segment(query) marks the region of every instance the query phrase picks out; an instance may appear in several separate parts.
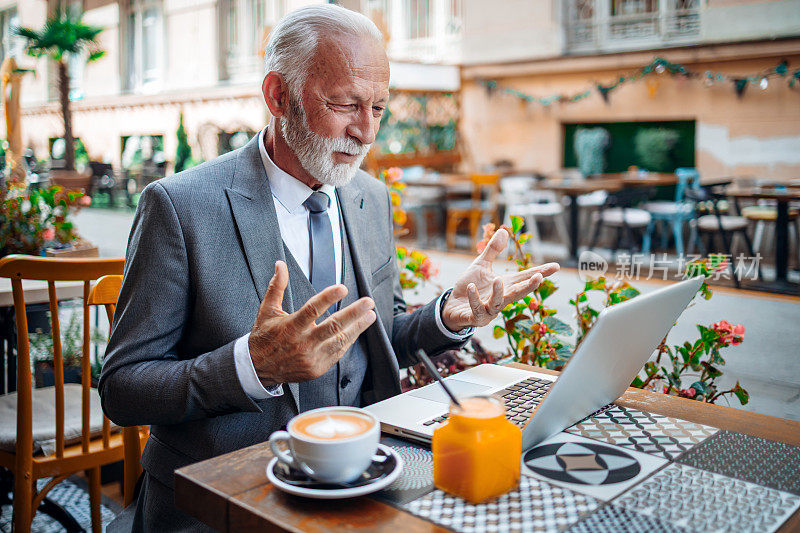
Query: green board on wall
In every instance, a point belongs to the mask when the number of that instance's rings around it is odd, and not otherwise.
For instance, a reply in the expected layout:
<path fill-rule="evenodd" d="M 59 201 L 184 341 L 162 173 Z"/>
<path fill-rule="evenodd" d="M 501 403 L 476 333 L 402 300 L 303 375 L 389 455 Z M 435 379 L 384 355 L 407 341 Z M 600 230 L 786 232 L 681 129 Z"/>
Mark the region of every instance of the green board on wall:
<path fill-rule="evenodd" d="M 606 153 L 606 172 L 624 172 L 632 165 L 644 168 L 636 153 L 634 141 L 637 132 L 642 129 L 655 128 L 662 128 L 676 131 L 679 135 L 679 139 L 672 153 L 675 168 L 695 166 L 695 121 L 649 121 L 647 122 L 615 122 L 593 123 L 574 123 L 564 124 L 563 168 L 577 167 L 577 162 L 574 150 L 574 140 L 576 129 L 581 128 L 603 127 L 609 132 L 611 139 L 609 147 Z"/>

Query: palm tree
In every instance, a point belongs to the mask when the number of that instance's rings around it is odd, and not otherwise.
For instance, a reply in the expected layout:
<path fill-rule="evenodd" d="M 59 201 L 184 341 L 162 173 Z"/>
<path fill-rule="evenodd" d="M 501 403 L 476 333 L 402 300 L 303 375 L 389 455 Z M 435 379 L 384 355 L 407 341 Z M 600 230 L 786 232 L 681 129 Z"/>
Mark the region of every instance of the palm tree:
<path fill-rule="evenodd" d="M 68 56 L 80 56 L 88 51 L 87 62 L 95 61 L 106 53 L 99 48 L 97 38 L 104 28 L 87 24 L 82 21 L 83 13 L 79 11 L 58 9 L 56 13 L 48 18 L 43 28 L 39 31 L 21 26 L 15 32 L 26 40 L 26 54 L 35 57 L 46 56 L 56 62 L 58 73 L 58 85 L 61 109 L 64 123 L 64 136 L 66 147 L 66 170 L 74 170 L 74 143 L 69 96 L 70 80 L 68 70 Z"/>

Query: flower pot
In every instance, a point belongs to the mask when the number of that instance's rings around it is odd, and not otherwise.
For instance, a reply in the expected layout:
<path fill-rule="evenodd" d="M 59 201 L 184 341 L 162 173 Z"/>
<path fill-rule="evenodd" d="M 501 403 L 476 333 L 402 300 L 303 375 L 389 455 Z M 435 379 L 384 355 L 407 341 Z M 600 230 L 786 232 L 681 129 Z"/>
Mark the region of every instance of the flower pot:
<path fill-rule="evenodd" d="M 94 258 L 99 257 L 99 251 L 97 246 L 87 241 L 83 241 L 76 244 L 70 245 L 64 248 L 49 248 L 45 249 L 45 257 L 66 258 Z"/>
<path fill-rule="evenodd" d="M 62 186 L 66 189 L 76 189 L 84 191 L 88 191 L 91 183 L 91 174 L 75 171 L 51 169 L 49 173 L 49 178 L 52 185 L 58 185 Z"/>
<path fill-rule="evenodd" d="M 36 389 L 55 385 L 55 373 L 53 361 L 37 361 L 34 365 L 34 376 Z M 80 384 L 82 375 L 80 367 L 74 366 L 64 366 L 64 383 L 75 383 Z"/>

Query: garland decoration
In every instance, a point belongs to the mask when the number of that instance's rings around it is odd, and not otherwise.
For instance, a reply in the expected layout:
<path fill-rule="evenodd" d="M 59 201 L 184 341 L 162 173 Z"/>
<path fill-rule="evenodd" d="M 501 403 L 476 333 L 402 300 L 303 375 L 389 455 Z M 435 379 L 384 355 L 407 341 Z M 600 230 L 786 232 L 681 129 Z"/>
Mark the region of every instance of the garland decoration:
<path fill-rule="evenodd" d="M 771 78 L 788 79 L 788 86 L 793 89 L 796 84 L 800 87 L 800 67 L 790 72 L 787 60 L 782 61 L 776 66 L 748 76 L 733 76 L 708 70 L 701 72 L 687 69 L 684 65 L 673 63 L 662 57 L 655 57 L 650 63 L 628 75 L 620 76 L 611 83 L 605 84 L 594 82 L 593 87 L 572 95 L 556 94 L 544 97 L 533 96 L 513 88 L 500 86 L 496 80 L 478 80 L 486 89 L 488 95 L 501 94 L 513 96 L 524 102 L 535 103 L 547 107 L 557 102 L 566 103 L 574 103 L 590 96 L 593 91 L 597 91 L 606 104 L 610 104 L 610 96 L 613 91 L 624 84 L 637 81 L 647 77 L 667 73 L 672 76 L 679 76 L 690 79 L 702 79 L 707 87 L 722 83 L 731 83 L 737 97 L 742 98 L 750 85 L 757 85 L 762 91 L 767 89 Z M 654 95 L 654 90 L 649 89 Z"/>

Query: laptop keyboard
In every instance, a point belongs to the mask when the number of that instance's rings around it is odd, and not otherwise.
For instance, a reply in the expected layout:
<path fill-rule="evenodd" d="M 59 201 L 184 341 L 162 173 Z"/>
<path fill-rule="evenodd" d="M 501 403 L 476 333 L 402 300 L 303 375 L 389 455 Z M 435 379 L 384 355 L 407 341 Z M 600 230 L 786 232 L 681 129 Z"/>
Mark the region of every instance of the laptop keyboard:
<path fill-rule="evenodd" d="M 529 418 L 531 412 L 540 402 L 542 398 L 547 392 L 554 382 L 531 377 L 508 387 L 495 394 L 503 398 L 506 408 L 506 418 L 521 427 L 526 423 Z M 423 426 L 431 426 L 435 424 L 440 424 L 447 420 L 449 413 L 446 413 L 438 417 L 423 422 Z"/>

